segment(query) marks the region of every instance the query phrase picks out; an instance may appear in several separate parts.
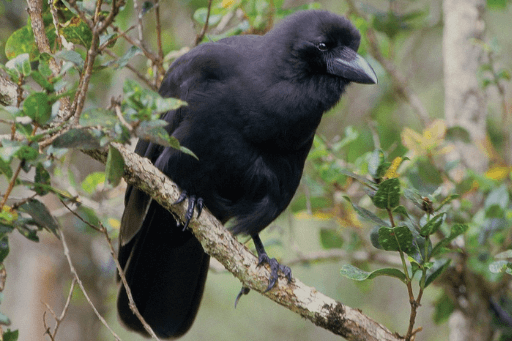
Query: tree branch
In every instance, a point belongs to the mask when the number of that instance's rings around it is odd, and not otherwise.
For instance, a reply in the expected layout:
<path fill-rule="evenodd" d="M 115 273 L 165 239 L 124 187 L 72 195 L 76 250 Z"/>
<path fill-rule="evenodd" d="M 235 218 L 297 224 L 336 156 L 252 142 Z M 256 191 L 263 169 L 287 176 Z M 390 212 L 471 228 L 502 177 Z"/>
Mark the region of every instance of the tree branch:
<path fill-rule="evenodd" d="M 404 340 L 383 326 L 363 314 L 360 310 L 349 307 L 319 292 L 314 288 L 307 286 L 297 279 L 292 283 L 288 284 L 286 278 L 281 278 L 273 289 L 265 293 L 269 275 L 269 270 L 265 267 L 257 267 L 257 258 L 228 231 L 222 225 L 211 213 L 205 210 L 199 218 L 192 220 L 189 226 L 202 245 L 206 253 L 215 258 L 229 271 L 242 282 L 244 286 L 259 292 L 270 299 L 309 320 L 317 325 L 349 340 Z M 172 204 L 179 196 L 178 186 L 163 174 L 147 159 L 130 152 L 122 145 L 115 143 L 112 145 L 119 150 L 125 161 L 124 177 L 128 184 L 133 185 L 147 193 L 162 206 L 167 209 L 180 220 L 185 214 L 187 202 L 177 205 Z M 105 164 L 107 156 L 106 152 L 99 150 L 89 150 L 83 152 Z"/>

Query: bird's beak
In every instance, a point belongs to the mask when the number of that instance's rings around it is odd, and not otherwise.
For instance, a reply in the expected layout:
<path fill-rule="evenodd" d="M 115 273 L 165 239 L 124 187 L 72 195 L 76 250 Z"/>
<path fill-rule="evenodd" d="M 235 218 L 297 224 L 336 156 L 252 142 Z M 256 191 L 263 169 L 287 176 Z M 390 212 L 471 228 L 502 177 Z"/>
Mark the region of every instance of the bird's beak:
<path fill-rule="evenodd" d="M 332 59 L 332 63 L 327 71 L 330 73 L 342 77 L 353 82 L 367 84 L 375 84 L 378 82 L 377 77 L 373 69 L 367 61 L 353 50 L 347 47 L 343 47 L 338 55 Z"/>

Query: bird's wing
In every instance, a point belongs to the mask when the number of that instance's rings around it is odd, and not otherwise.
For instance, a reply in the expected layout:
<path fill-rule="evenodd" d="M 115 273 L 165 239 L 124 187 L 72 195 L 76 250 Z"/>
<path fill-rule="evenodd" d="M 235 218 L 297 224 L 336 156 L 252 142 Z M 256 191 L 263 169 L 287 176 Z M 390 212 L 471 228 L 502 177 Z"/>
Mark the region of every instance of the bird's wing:
<path fill-rule="evenodd" d="M 233 46 L 221 43 L 208 43 L 199 46 L 190 52 L 176 60 L 168 70 L 161 85 L 159 93 L 164 97 L 172 97 L 187 101 L 193 93 L 211 93 L 211 89 L 215 87 L 215 83 L 222 83 L 236 74 L 237 64 L 241 60 L 240 55 Z M 125 209 L 121 221 L 120 244 L 125 245 L 130 242 L 140 229 L 142 225 L 151 202 L 151 196 L 135 188 L 128 186 L 125 197 Z M 172 110 L 163 114 L 161 118 L 170 124 L 165 128 L 171 136 L 187 115 L 194 115 L 194 110 L 189 106 L 184 106 L 176 110 Z M 162 146 L 146 140 L 139 140 L 135 149 L 136 154 L 149 158 L 154 164 L 166 148 Z M 122 261 L 123 255 L 119 255 Z"/>

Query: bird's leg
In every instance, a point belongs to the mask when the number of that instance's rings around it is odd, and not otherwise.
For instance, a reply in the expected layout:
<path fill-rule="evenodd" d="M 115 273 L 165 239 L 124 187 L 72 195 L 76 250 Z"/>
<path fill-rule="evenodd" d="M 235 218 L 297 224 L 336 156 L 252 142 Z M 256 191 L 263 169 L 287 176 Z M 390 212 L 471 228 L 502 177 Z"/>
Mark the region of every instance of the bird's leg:
<path fill-rule="evenodd" d="M 258 254 L 258 267 L 264 263 L 268 263 L 271 269 L 271 273 L 269 279 L 269 284 L 265 292 L 269 291 L 276 283 L 278 278 L 278 271 L 282 272 L 288 280 L 288 283 L 292 281 L 291 269 L 287 266 L 279 264 L 275 258 L 269 258 L 264 248 L 260 238 L 258 234 L 252 235 L 256 250 Z"/>
<path fill-rule="evenodd" d="M 204 204 L 203 199 L 194 195 L 192 195 L 188 196 L 187 192 L 183 190 L 179 197 L 174 204 L 178 204 L 183 202 L 187 197 L 189 201 L 188 204 L 187 210 L 185 216 L 185 221 L 183 229 L 183 231 L 186 230 L 193 216 L 194 210 L 194 208 L 197 208 L 198 213 L 197 217 L 199 217 L 201 213 L 204 206 Z"/>

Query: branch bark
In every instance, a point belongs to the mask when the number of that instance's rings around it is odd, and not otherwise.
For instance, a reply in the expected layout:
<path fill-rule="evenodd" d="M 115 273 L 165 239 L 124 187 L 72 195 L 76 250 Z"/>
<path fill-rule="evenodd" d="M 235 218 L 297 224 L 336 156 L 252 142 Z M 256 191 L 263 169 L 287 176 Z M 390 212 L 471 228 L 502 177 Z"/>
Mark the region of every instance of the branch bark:
<path fill-rule="evenodd" d="M 269 270 L 265 267 L 257 267 L 257 257 L 251 253 L 247 247 L 237 241 L 235 237 L 209 212 L 205 210 L 198 219 L 193 219 L 189 226 L 208 254 L 215 258 L 247 287 L 258 292 L 279 304 L 309 320 L 317 325 L 349 340 L 380 340 L 393 341 L 404 340 L 400 336 L 363 314 L 360 310 L 349 307 L 319 292 L 314 288 L 307 286 L 298 279 L 289 284 L 285 278 L 280 278 L 275 288 L 265 293 L 269 275 Z M 179 189 L 171 180 L 164 175 L 148 160 L 128 151 L 125 147 L 119 144 L 113 144 L 123 155 L 125 162 L 124 177 L 127 183 L 135 186 L 149 194 L 161 205 L 179 218 L 184 217 L 187 206 L 186 202 L 179 205 L 173 205 L 179 196 Z M 102 163 L 106 163 L 107 153 L 100 150 L 83 151 Z"/>

